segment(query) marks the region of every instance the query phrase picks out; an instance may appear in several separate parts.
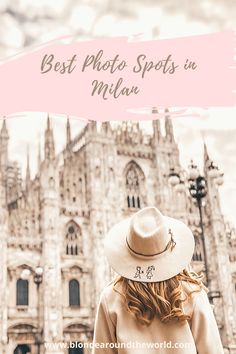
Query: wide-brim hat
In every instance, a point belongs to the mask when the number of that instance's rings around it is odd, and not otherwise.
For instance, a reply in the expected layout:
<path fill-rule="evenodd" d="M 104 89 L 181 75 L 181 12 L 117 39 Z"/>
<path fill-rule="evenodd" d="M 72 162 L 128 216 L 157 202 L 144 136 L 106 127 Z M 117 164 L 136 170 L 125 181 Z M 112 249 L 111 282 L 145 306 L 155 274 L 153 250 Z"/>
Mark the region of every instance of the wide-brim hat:
<path fill-rule="evenodd" d="M 146 207 L 124 220 L 113 226 L 106 236 L 104 243 L 106 256 L 110 265 L 116 273 L 126 278 L 141 282 L 154 282 L 163 281 L 171 278 L 178 274 L 188 266 L 191 261 L 194 250 L 194 238 L 190 228 L 181 221 L 164 215 L 155 207 Z"/>

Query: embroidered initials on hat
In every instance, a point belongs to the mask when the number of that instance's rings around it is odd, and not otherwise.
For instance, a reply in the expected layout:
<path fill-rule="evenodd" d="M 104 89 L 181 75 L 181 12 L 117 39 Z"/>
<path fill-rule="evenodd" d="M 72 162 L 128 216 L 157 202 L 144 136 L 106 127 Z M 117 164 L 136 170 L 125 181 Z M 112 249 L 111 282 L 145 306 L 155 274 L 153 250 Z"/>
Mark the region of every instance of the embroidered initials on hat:
<path fill-rule="evenodd" d="M 154 265 L 150 265 L 152 266 L 148 266 L 145 272 L 145 276 L 144 274 L 144 271 L 141 266 L 136 266 L 136 268 L 134 276 L 135 279 L 142 279 L 142 276 L 144 276 L 148 279 L 150 280 L 153 276 L 154 274 L 152 273 L 156 270 Z"/>

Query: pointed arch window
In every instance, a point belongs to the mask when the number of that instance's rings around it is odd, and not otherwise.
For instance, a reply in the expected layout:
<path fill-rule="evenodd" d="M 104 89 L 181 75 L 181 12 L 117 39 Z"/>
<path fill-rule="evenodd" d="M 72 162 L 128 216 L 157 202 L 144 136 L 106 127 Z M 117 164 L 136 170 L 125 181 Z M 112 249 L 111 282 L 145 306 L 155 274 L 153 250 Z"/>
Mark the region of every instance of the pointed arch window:
<path fill-rule="evenodd" d="M 141 195 L 142 187 L 144 179 L 144 175 L 141 169 L 135 162 L 131 162 L 128 166 L 126 170 L 125 178 L 126 184 L 126 193 L 127 207 L 130 208 L 141 208 L 141 202 L 142 198 Z"/>
<path fill-rule="evenodd" d="M 69 306 L 80 306 L 80 286 L 79 282 L 75 279 L 73 279 L 69 281 Z"/>
<path fill-rule="evenodd" d="M 72 221 L 68 223 L 66 227 L 65 244 L 65 251 L 67 255 L 76 256 L 82 253 L 81 234 L 81 230 L 77 224 L 74 222 Z"/>
<path fill-rule="evenodd" d="M 28 294 L 28 289 L 29 285 L 28 284 L 28 280 L 20 279 L 18 279 L 16 285 L 16 305 L 28 306 L 29 297 Z"/>

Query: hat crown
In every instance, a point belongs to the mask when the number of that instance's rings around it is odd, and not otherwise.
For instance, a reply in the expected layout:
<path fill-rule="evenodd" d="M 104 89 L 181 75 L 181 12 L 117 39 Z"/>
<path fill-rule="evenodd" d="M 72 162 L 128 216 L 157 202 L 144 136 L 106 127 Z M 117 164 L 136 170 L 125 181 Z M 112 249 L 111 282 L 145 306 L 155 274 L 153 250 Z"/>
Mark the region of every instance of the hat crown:
<path fill-rule="evenodd" d="M 105 238 L 105 252 L 109 263 L 115 272 L 128 279 L 141 282 L 155 282 L 162 281 L 169 279 L 178 274 L 190 263 L 194 250 L 194 237 L 189 227 L 181 221 L 168 216 L 163 216 L 159 210 L 154 207 L 148 207 L 138 211 L 138 212 L 132 216 L 121 221 L 113 226 Z"/>
<path fill-rule="evenodd" d="M 146 256 L 151 256 L 159 254 L 165 251 L 167 245 L 170 240 L 170 236 L 167 231 L 165 224 L 163 215 L 161 213 L 157 208 L 153 207 L 148 207 L 141 210 L 134 215 L 131 220 L 129 232 L 127 236 L 127 242 L 129 250 L 137 255 Z"/>

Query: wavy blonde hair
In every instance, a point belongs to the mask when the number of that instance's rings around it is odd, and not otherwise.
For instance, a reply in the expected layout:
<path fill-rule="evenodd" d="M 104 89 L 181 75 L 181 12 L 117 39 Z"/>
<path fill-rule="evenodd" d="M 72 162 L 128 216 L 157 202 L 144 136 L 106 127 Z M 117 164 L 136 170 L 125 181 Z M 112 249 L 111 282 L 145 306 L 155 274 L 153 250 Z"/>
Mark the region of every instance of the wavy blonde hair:
<path fill-rule="evenodd" d="M 138 282 L 119 276 L 114 283 L 114 290 L 120 293 L 124 298 L 128 312 L 134 315 L 139 322 L 145 325 L 150 325 L 153 319 L 157 317 L 164 323 L 172 321 L 182 321 L 189 320 L 191 316 L 184 314 L 182 303 L 189 298 L 192 293 L 200 291 L 204 286 L 202 282 L 202 275 L 184 269 L 181 273 L 167 280 L 159 282 Z M 183 282 L 191 283 L 196 285 L 191 292 L 184 289 Z"/>

